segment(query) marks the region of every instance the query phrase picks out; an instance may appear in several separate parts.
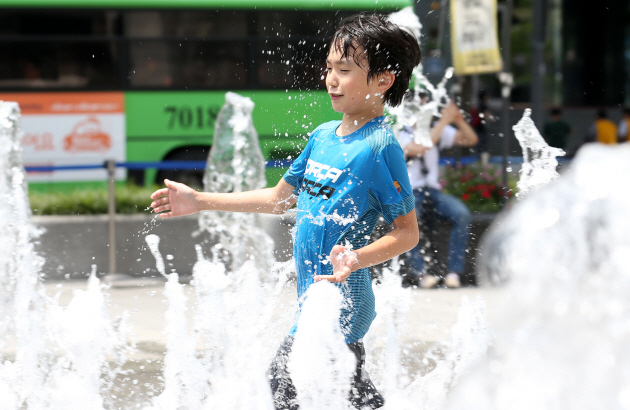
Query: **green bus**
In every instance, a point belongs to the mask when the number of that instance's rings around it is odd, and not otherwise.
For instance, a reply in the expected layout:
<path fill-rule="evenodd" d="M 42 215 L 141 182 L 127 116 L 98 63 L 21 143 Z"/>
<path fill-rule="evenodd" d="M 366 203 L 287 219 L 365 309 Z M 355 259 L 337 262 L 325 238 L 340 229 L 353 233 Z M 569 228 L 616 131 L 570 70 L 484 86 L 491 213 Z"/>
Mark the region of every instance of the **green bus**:
<path fill-rule="evenodd" d="M 228 90 L 249 97 L 256 103 L 253 118 L 264 156 L 269 160 L 287 158 L 305 146 L 307 132 L 322 122 L 336 118 L 325 91 L 323 71 L 327 42 L 340 19 L 360 11 L 391 12 L 414 5 L 411 0 L 0 0 L 0 100 L 19 102 L 23 117 L 25 166 L 46 166 L 98 164 L 109 158 L 121 162 L 153 162 L 171 160 L 205 160 L 211 146 L 216 116 Z M 97 170 L 29 172 L 29 185 L 35 188 L 105 182 L 105 170 Z M 148 169 L 127 171 L 120 169 L 116 179 L 128 179 L 140 184 L 153 184 L 167 177 L 193 183 L 200 180 L 202 172 Z M 274 184 L 284 169 L 267 168 L 267 180 Z"/>

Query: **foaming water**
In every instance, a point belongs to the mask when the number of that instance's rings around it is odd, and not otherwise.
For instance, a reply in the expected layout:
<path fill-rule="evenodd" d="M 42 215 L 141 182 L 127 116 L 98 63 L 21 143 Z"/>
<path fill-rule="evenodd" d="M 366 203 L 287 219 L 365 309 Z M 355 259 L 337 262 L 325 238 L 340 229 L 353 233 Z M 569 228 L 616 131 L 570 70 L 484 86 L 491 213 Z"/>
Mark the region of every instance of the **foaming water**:
<path fill-rule="evenodd" d="M 627 256 L 630 252 L 630 239 L 627 233 L 630 222 L 627 205 L 630 198 L 626 178 L 630 169 L 630 146 L 626 144 L 616 147 L 591 144 L 583 147 L 561 178 L 530 194 L 513 208 L 490 232 L 484 245 L 484 267 L 501 266 L 501 272 L 489 271 L 496 282 L 504 283 L 507 302 L 502 310 L 493 350 L 488 360 L 478 365 L 457 390 L 448 409 L 604 409 L 630 409 L 630 358 L 627 347 L 630 340 L 630 307 L 627 296 L 630 289 L 630 267 Z"/>

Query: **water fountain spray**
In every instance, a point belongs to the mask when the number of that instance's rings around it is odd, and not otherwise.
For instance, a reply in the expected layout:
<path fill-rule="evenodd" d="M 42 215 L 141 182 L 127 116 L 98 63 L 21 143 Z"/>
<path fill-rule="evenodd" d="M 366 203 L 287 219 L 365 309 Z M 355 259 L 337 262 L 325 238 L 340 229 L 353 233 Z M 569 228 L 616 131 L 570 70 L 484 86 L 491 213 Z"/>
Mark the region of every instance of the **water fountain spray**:
<path fill-rule="evenodd" d="M 226 100 L 217 117 L 213 145 L 210 151 L 204 176 L 204 190 L 208 192 L 242 192 L 266 187 L 265 163 L 251 115 L 254 107 L 252 100 L 229 91 L 226 95 Z M 203 211 L 199 217 L 199 230 L 196 234 L 203 232 L 209 233 L 212 243 L 218 241 L 218 246 L 223 252 L 222 258 L 233 271 L 237 270 L 248 260 L 252 260 L 258 265 L 269 269 L 273 263 L 273 239 L 261 228 L 257 215 L 250 213 L 232 213 L 212 211 Z"/>
<path fill-rule="evenodd" d="M 523 153 L 524 162 L 520 172 L 520 176 L 517 186 L 518 190 L 516 197 L 520 199 L 524 198 L 532 189 L 546 184 L 558 178 L 559 174 L 556 170 L 558 163 L 556 157 L 565 155 L 565 153 L 561 148 L 550 147 L 540 134 L 531 118 L 531 109 L 527 108 L 523 116 L 513 128 L 515 135 L 521 146 Z"/>
<path fill-rule="evenodd" d="M 0 393 L 2 408 L 10 410 L 26 408 L 35 410 L 56 408 L 101 410 L 110 399 L 102 396 L 102 390 L 107 387 L 101 376 L 115 377 L 129 349 L 122 321 L 116 326 L 105 310 L 106 303 L 94 266 L 89 279 L 87 291 L 77 290 L 67 308 L 61 308 L 54 299 L 48 297 L 40 279 L 43 260 L 34 250 L 33 240 L 38 233 L 30 221 L 31 214 L 24 169 L 22 162 L 20 112 L 17 103 L 0 102 L 0 193 L 4 199 L 2 205 L 5 217 L 0 224 L 0 244 L 7 257 L 0 262 L 0 284 L 2 288 L 0 331 L 0 347 L 5 347 L 7 340 L 13 339 L 15 347 L 6 354 L 0 354 Z"/>

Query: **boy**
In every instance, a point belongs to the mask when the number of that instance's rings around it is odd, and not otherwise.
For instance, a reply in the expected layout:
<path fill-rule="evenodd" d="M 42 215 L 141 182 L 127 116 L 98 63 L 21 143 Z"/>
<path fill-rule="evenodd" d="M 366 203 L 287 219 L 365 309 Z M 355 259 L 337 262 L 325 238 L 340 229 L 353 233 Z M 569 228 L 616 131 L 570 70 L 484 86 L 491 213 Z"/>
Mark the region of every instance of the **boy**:
<path fill-rule="evenodd" d="M 384 15 L 355 15 L 342 21 L 331 43 L 327 60 L 326 85 L 334 110 L 343 114 L 342 120 L 325 123 L 313 132 L 303 152 L 275 187 L 248 192 L 228 193 L 197 192 L 182 184 L 164 180 L 167 187 L 152 193 L 152 208 L 164 218 L 190 214 L 204 210 L 248 212 L 283 213 L 297 201 L 296 229 L 294 255 L 296 262 L 298 295 L 300 299 L 314 281 L 325 280 L 338 283 L 344 296 L 340 323 L 349 347 L 357 357 L 357 368 L 350 397 L 355 408 L 379 408 L 385 403 L 363 370 L 365 352 L 361 341 L 375 316 L 374 299 L 368 267 L 383 262 L 412 248 L 418 241 L 418 230 L 414 208 L 414 198 L 409 182 L 403 153 L 384 117 L 384 104 L 399 105 L 406 91 L 413 68 L 420 63 L 419 45 L 411 34 L 390 22 Z M 282 345 L 270 368 L 270 381 L 276 409 L 298 409 L 295 391 L 286 367 L 296 329 L 295 325 Z M 380 214 L 395 227 L 390 233 L 367 246 L 367 240 Z"/>

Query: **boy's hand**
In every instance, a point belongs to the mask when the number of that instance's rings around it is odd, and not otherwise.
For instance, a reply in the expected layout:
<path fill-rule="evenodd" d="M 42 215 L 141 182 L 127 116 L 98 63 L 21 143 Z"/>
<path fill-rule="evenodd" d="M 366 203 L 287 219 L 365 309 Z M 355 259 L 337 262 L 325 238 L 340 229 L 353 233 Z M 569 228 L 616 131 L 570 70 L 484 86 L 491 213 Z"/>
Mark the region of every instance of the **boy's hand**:
<path fill-rule="evenodd" d="M 192 214 L 200 211 L 197 206 L 196 191 L 183 184 L 172 181 L 164 180 L 166 187 L 155 191 L 150 198 L 154 200 L 150 205 L 155 213 L 159 213 L 160 218 L 167 218 Z"/>
<path fill-rule="evenodd" d="M 351 267 L 357 262 L 357 257 L 355 253 L 347 249 L 341 245 L 335 245 L 332 249 L 330 255 L 330 259 L 333 266 L 333 275 L 314 275 L 314 281 L 326 280 L 333 282 L 344 282 L 350 275 L 352 271 Z"/>

